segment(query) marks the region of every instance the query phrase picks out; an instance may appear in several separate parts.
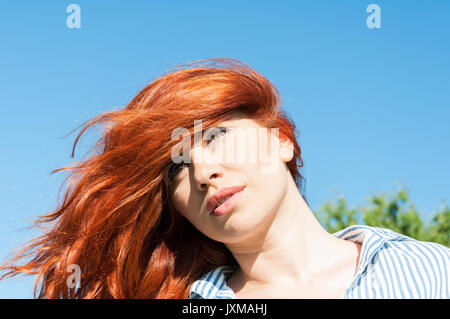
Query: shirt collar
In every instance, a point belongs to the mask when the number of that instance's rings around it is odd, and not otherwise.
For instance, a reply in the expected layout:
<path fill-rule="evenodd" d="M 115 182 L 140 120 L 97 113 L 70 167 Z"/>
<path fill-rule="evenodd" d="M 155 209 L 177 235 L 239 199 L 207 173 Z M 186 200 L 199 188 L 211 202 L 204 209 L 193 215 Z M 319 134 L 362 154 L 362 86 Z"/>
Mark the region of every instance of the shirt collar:
<path fill-rule="evenodd" d="M 390 238 L 390 232 L 396 234 L 389 230 L 381 228 L 362 225 L 354 225 L 332 234 L 335 237 L 361 244 L 361 248 L 358 266 L 353 282 L 365 271 L 371 262 L 373 257 L 383 246 L 385 241 Z"/>

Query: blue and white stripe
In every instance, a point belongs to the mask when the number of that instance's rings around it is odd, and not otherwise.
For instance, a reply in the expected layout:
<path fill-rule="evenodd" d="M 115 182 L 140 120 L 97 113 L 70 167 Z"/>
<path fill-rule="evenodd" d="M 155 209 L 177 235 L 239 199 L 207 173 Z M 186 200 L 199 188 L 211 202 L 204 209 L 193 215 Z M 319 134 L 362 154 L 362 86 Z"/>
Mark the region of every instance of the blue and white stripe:
<path fill-rule="evenodd" d="M 371 299 L 375 298 L 388 299 L 448 299 L 450 295 L 449 291 L 450 261 L 450 249 L 440 244 L 420 241 L 385 228 L 355 225 L 332 234 L 333 236 L 362 244 L 360 259 L 354 279 L 343 295 L 345 299 Z M 235 293 L 226 285 L 226 279 L 238 268 L 234 266 L 221 266 L 212 270 L 191 285 L 189 299 L 236 299 Z"/>

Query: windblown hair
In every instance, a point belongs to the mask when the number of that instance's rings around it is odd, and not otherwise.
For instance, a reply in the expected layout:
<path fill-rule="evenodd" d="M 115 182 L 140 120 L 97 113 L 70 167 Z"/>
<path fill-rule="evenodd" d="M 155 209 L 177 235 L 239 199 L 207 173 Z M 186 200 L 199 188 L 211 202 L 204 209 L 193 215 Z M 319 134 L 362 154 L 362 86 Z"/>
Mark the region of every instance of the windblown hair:
<path fill-rule="evenodd" d="M 217 58 L 181 65 L 147 85 L 125 108 L 103 113 L 83 123 L 83 128 L 75 140 L 72 151 L 73 157 L 78 140 L 85 131 L 94 125 L 104 125 L 103 133 L 92 149 L 92 155 L 76 164 L 53 170 L 51 174 L 60 171 L 71 170 L 61 187 L 69 180 L 62 203 L 58 192 L 58 205 L 54 211 L 35 220 L 33 226 L 47 226 L 45 233 L 24 244 L 15 256 L 0 266 L 0 271 L 4 272 L 0 279 L 10 278 L 18 274 L 35 274 L 34 298 L 188 298 L 190 285 L 210 270 L 221 265 L 238 265 L 224 244 L 210 239 L 193 227 L 171 204 L 165 172 L 171 161 L 171 149 L 178 142 L 171 139 L 171 132 L 178 127 L 193 128 L 194 120 L 201 120 L 203 128 L 213 127 L 226 119 L 237 108 L 268 128 L 278 127 L 280 136 L 288 137 L 294 144 L 294 158 L 286 165 L 302 194 L 303 179 L 298 169 L 303 166 L 300 148 L 296 140 L 295 124 L 280 108 L 280 94 L 268 80 L 247 65 L 235 59 Z M 69 266 L 75 264 L 81 271 L 81 283 L 72 289 L 67 283 Z"/>

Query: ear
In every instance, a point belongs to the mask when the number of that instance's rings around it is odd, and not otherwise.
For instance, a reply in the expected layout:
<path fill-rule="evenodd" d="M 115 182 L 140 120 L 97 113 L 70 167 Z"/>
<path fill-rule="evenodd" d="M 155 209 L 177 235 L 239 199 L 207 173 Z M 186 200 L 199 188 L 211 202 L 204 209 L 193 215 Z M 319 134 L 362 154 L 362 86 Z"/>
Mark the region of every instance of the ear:
<path fill-rule="evenodd" d="M 280 156 L 283 161 L 287 163 L 288 162 L 292 160 L 294 153 L 293 144 L 289 138 L 280 137 L 280 145 L 279 143 L 280 151 Z"/>

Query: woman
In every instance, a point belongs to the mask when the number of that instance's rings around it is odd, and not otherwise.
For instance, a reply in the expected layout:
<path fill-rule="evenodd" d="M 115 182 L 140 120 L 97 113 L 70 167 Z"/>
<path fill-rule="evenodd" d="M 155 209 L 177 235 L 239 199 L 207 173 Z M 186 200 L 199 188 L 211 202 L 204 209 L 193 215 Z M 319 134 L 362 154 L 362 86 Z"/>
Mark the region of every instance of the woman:
<path fill-rule="evenodd" d="M 278 91 L 268 80 L 248 66 L 234 59 L 211 59 L 184 66 L 159 78 L 147 86 L 123 109 L 102 114 L 89 121 L 75 140 L 73 151 L 80 136 L 92 125 L 104 124 L 105 132 L 95 146 L 92 156 L 78 164 L 53 171 L 72 170 L 64 198 L 56 210 L 38 220 L 36 224 L 49 224 L 52 228 L 33 241 L 2 267 L 4 278 L 21 273 L 37 274 L 35 292 L 39 298 L 373 298 L 448 298 L 449 250 L 440 244 L 420 242 L 385 229 L 365 226 L 353 226 L 332 235 L 325 231 L 310 210 L 302 193 L 303 179 L 298 169 L 303 166 L 294 124 L 281 109 Z M 74 287 L 68 280 L 74 265 L 80 270 L 80 282 Z M 28 256 L 32 258 L 21 264 L 15 264 Z"/>

